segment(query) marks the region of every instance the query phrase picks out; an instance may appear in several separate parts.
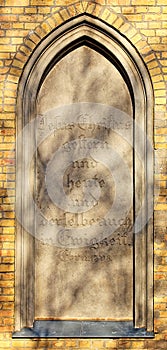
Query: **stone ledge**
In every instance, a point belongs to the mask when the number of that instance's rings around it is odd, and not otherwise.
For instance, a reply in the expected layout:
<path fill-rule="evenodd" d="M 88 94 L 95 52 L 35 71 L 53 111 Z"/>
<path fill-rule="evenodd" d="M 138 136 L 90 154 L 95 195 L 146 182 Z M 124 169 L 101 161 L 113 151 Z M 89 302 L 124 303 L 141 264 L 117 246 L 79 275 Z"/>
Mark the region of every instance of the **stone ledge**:
<path fill-rule="evenodd" d="M 121 338 L 154 338 L 154 332 L 148 332 L 143 328 L 134 328 L 132 321 L 81 321 L 47 320 L 48 321 L 42 320 L 43 321 L 35 321 L 32 328 L 24 328 L 20 331 L 13 333 L 13 338 Z"/>

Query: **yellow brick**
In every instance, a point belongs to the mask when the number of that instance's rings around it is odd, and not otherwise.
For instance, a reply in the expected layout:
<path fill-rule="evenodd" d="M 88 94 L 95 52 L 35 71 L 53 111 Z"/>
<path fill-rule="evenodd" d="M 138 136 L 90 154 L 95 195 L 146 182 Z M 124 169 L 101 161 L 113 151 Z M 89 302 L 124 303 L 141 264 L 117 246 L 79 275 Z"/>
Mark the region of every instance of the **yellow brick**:
<path fill-rule="evenodd" d="M 134 7 L 122 7 L 122 12 L 123 14 L 127 14 L 134 13 Z M 137 7 L 136 10 L 137 12 Z"/>
<path fill-rule="evenodd" d="M 143 18 L 142 14 L 128 14 L 130 15 L 126 15 L 126 18 L 130 21 L 138 22 L 142 22 Z"/>
<path fill-rule="evenodd" d="M 160 60 L 161 65 L 163 66 L 167 66 L 167 60 Z"/>
<path fill-rule="evenodd" d="M 57 14 L 53 14 L 53 18 L 55 19 L 56 23 L 57 26 L 61 24 L 63 21 L 63 20 L 59 14 L 60 13 L 55 13 Z"/>
<path fill-rule="evenodd" d="M 9 71 L 9 67 L 3 67 L 1 68 L 0 66 L 0 75 L 5 74 Z M 1 100 L 1 102 L 2 102 L 2 101 Z"/>
<path fill-rule="evenodd" d="M 113 24 L 117 17 L 118 16 L 114 13 L 111 13 L 107 20 L 107 23 L 112 24 Z"/>
<path fill-rule="evenodd" d="M 38 349 L 42 349 L 41 350 L 45 349 L 49 349 L 50 347 L 49 348 L 50 342 L 50 340 L 45 339 L 47 340 L 38 339 Z M 28 348 L 31 349 L 37 348 L 36 340 L 32 340 L 34 339 L 30 340 L 25 340 L 25 341 L 24 345 L 26 350 Z"/>
<path fill-rule="evenodd" d="M 121 33 L 124 33 L 128 31 L 130 27 L 130 24 L 128 23 L 124 23 L 126 24 L 123 24 L 120 28 Z"/>
<path fill-rule="evenodd" d="M 112 12 L 107 9 L 105 9 L 102 14 L 101 18 L 105 20 L 106 19 L 110 16 L 111 13 Z"/>
<path fill-rule="evenodd" d="M 161 8 L 157 6 L 152 6 L 148 7 L 148 13 L 152 13 L 151 12 L 155 14 L 155 20 L 158 19 L 156 20 L 160 20 L 160 15 L 156 15 L 160 13 L 161 13 Z"/>
<path fill-rule="evenodd" d="M 12 318 L 6 317 L 8 318 L 3 318 L 3 324 L 6 325 L 13 325 L 14 323 L 14 318 Z"/>
<path fill-rule="evenodd" d="M 159 37 L 148 37 L 147 42 L 148 40 L 149 45 L 153 46 L 151 45 L 153 44 L 159 44 L 161 40 L 161 38 Z M 159 58 L 158 54 L 157 53 L 157 58 Z"/>
<path fill-rule="evenodd" d="M 167 149 L 167 144 L 165 143 L 155 143 L 155 148 L 158 149 Z M 155 210 L 159 210 L 161 209 L 157 209 Z M 165 209 L 166 208 L 162 209 L 165 210 Z M 163 107 L 164 107 L 164 106 L 163 105 Z"/>
<path fill-rule="evenodd" d="M 51 8 L 49 6 L 45 6 L 43 7 L 39 7 L 38 9 L 38 13 L 44 14 L 44 15 L 52 13 L 51 12 Z M 54 8 L 53 9 L 54 11 Z"/>
<path fill-rule="evenodd" d="M 53 19 L 54 18 L 49 17 L 47 20 L 48 23 L 52 29 L 56 27 L 55 22 Z"/>
<path fill-rule="evenodd" d="M 149 22 L 149 24 L 148 22 L 149 28 L 153 28 L 156 29 L 161 28 L 161 22 L 157 22 L 153 21 L 154 22 Z"/>
<path fill-rule="evenodd" d="M 44 349 L 48 349 L 50 344 L 50 346 L 51 346 L 50 342 L 51 344 L 50 340 L 46 339 L 42 340 L 44 339 L 38 339 L 38 348 L 41 349 L 41 348 Z M 26 340 L 26 344 L 27 348 L 29 346 L 31 349 L 32 345 L 32 340 Z M 36 343 L 36 341 L 33 342 Z"/>
<path fill-rule="evenodd" d="M 15 52 L 16 50 L 16 46 L 14 45 L 0 45 L 0 51 L 3 52 Z"/>
<path fill-rule="evenodd" d="M 156 143 L 161 142 L 165 142 L 166 140 L 166 138 L 161 136 L 155 136 L 155 141 Z"/>
<path fill-rule="evenodd" d="M 77 345 L 77 341 L 75 340 L 69 339 L 65 341 L 66 348 L 67 347 L 76 347 Z"/>
<path fill-rule="evenodd" d="M 167 266 L 161 265 L 157 265 L 159 266 L 155 266 L 155 271 L 158 271 L 167 272 Z M 162 204 L 158 206 L 163 206 L 163 204 Z M 163 209 L 158 209 L 161 210 L 165 210 Z M 166 206 L 167 208 L 167 205 Z"/>
<path fill-rule="evenodd" d="M 17 52 L 16 56 L 14 57 L 17 59 L 25 63 L 27 61 L 27 57 L 21 52 Z M 14 85 L 13 83 L 13 87 L 14 89 Z M 15 85 L 16 87 L 18 86 L 16 85 Z"/>
<path fill-rule="evenodd" d="M 136 22 L 135 25 L 136 28 L 140 30 L 139 31 L 142 29 L 147 29 L 148 27 L 147 23 L 143 21 L 144 22 Z"/>
<path fill-rule="evenodd" d="M 4 53 L 0 52 L 0 58 L 2 59 L 6 59 L 4 58 L 9 59 L 10 57 L 10 53 Z"/>
<path fill-rule="evenodd" d="M 140 50 L 140 53 L 144 55 L 148 55 L 150 52 L 150 46 L 149 45 L 145 47 Z"/>
<path fill-rule="evenodd" d="M 15 104 L 16 102 L 17 101 L 13 98 L 5 98 L 4 101 L 5 104 Z"/>
<path fill-rule="evenodd" d="M 166 297 L 161 297 L 157 296 L 159 297 L 154 296 L 154 301 L 160 303 L 166 303 L 167 301 L 167 297 L 165 296 Z"/>
<path fill-rule="evenodd" d="M 134 6 L 140 5 L 141 6 L 142 5 L 147 6 L 151 6 L 155 5 L 155 0 L 132 0 L 132 5 L 136 5 Z"/>
<path fill-rule="evenodd" d="M 25 13 L 32 14 L 38 13 L 37 12 L 37 8 L 35 7 L 29 7 L 31 8 L 27 7 L 29 8 L 25 8 Z M 49 9 L 50 9 L 50 8 L 49 7 Z"/>
<path fill-rule="evenodd" d="M 5 349 L 9 349 L 7 348 L 11 349 L 11 341 L 9 340 L 10 341 L 5 340 L 7 341 L 0 341 L 0 348 Z"/>
<path fill-rule="evenodd" d="M 79 14 L 83 13 L 83 9 L 82 2 L 78 2 L 80 3 L 75 4 L 75 9 L 76 7 L 77 14 Z"/>
<path fill-rule="evenodd" d="M 119 19 L 118 17 L 114 23 L 114 27 L 118 29 L 119 29 L 124 22 L 122 18 L 119 17 Z"/>
<path fill-rule="evenodd" d="M 158 97 L 160 98 L 155 98 L 155 103 L 158 104 L 163 104 L 161 105 L 166 104 L 166 98 L 164 98 Z"/>
<path fill-rule="evenodd" d="M 126 33 L 126 37 L 130 39 L 134 36 L 135 36 L 137 32 L 135 28 L 130 28 Z"/>
<path fill-rule="evenodd" d="M 166 96 L 166 91 L 164 90 L 156 90 L 155 93 L 156 98 L 157 97 L 162 96 Z"/>
<path fill-rule="evenodd" d="M 154 68 L 158 66 L 158 62 L 156 61 L 152 61 L 148 63 L 147 62 L 147 67 L 150 69 Z"/>
<path fill-rule="evenodd" d="M 82 1 L 83 12 L 84 11 L 85 13 L 88 3 L 87 1 Z M 101 6 L 97 4 L 96 5 L 97 7 L 101 9 Z M 62 0 L 60 0 L 60 1 L 61 1 Z"/>
<path fill-rule="evenodd" d="M 3 167 L 3 172 L 6 173 L 15 173 L 15 167 L 10 165 L 11 166 L 5 167 Z M 15 130 L 13 129 L 6 129 L 5 131 L 9 132 L 5 134 L 10 135 L 15 134 Z"/>
<path fill-rule="evenodd" d="M 72 0 L 57 0 L 56 3 L 57 6 L 66 6 L 74 3 L 76 1 Z"/>
<path fill-rule="evenodd" d="M 14 265 L 10 265 L 2 264 L 0 266 L 0 272 L 5 272 L 14 271 Z M 5 299 L 3 299 L 5 301 L 6 300 L 10 300 L 8 299 L 3 298 Z M 1 301 L 2 299 L 0 299 Z"/>
<path fill-rule="evenodd" d="M 136 34 L 132 39 L 133 44 L 135 44 L 139 41 L 143 39 L 142 38 L 140 34 Z"/>
<path fill-rule="evenodd" d="M 43 19 L 43 15 L 36 15 L 30 14 L 32 15 L 20 15 L 19 18 L 20 22 L 32 22 L 36 23 L 37 22 L 41 22 Z"/>
<path fill-rule="evenodd" d="M 5 5 L 8 6 L 14 6 L 12 7 L 21 6 L 19 7 L 28 6 L 29 4 L 29 0 L 23 0 L 25 1 L 21 0 L 6 0 Z"/>
<path fill-rule="evenodd" d="M 104 340 L 99 340 L 101 339 L 97 340 L 92 340 L 93 349 L 94 348 L 98 348 L 96 349 L 103 348 L 104 348 Z"/>
<path fill-rule="evenodd" d="M 35 44 L 35 43 L 28 39 L 25 40 L 25 45 L 28 46 L 32 51 L 34 49 L 36 45 Z"/>
<path fill-rule="evenodd" d="M 10 42 L 10 38 L 2 38 L 0 39 L 1 43 L 2 44 L 9 44 Z"/>
<path fill-rule="evenodd" d="M 161 77 L 158 75 L 154 76 L 152 76 L 152 82 L 154 83 L 157 82 L 155 83 L 162 81 L 162 77 Z"/>
<path fill-rule="evenodd" d="M 167 0 L 157 0 L 157 5 L 167 5 Z"/>
<path fill-rule="evenodd" d="M 117 346 L 117 341 L 115 340 L 106 340 L 106 343 L 105 341 L 107 350 L 108 348 L 111 349 L 115 348 L 116 350 Z"/>
<path fill-rule="evenodd" d="M 22 28 L 22 30 L 14 29 L 12 30 L 6 30 L 6 36 L 13 37 L 23 37 L 27 35 L 28 33 L 28 31 L 27 30 L 23 30 Z"/>
<path fill-rule="evenodd" d="M 10 23 L 11 22 L 17 21 L 17 16 L 15 15 L 1 15 L 0 17 L 0 21 L 1 23 L 4 22 Z M 7 25 L 5 24 L 4 24 L 5 26 Z"/>
<path fill-rule="evenodd" d="M 162 37 L 161 40 L 162 44 L 167 44 L 167 37 L 165 36 L 166 37 Z M 159 56 L 159 58 L 160 58 L 160 57 Z"/>
<path fill-rule="evenodd" d="M 148 29 L 144 29 L 144 31 L 142 28 L 141 32 L 142 34 L 148 37 L 149 36 L 155 36 L 155 30 Z"/>
<path fill-rule="evenodd" d="M 156 57 L 154 53 L 152 53 L 150 54 L 144 58 L 146 63 L 147 62 L 157 59 L 156 58 Z"/>
<path fill-rule="evenodd" d="M 90 14 L 92 14 L 94 10 L 95 6 L 96 5 L 92 3 L 88 3 L 87 9 L 86 12 Z"/>
<path fill-rule="evenodd" d="M 135 12 L 138 13 L 144 13 L 148 11 L 148 7 L 146 6 L 136 6 Z"/>
<path fill-rule="evenodd" d="M 112 0 L 108 1 L 108 3 L 112 4 L 121 5 L 128 6 L 132 3 L 131 2 L 130 0 L 117 0 L 113 1 L 115 0 Z M 115 7 L 114 9 L 116 10 Z"/>
<path fill-rule="evenodd" d="M 10 288 L 3 288 L 3 294 L 10 295 L 14 294 L 14 288 L 12 287 L 8 287 Z"/>
<path fill-rule="evenodd" d="M 9 144 L 7 143 L 4 143 L 0 144 L 0 150 L 9 150 L 13 148 L 13 144 L 12 146 L 9 142 Z"/>
<path fill-rule="evenodd" d="M 13 14 L 22 14 L 24 12 L 24 8 L 22 7 L 15 7 L 17 8 L 14 7 L 12 8 L 11 9 Z"/>
<path fill-rule="evenodd" d="M 14 348 L 18 348 L 16 349 L 19 350 L 19 348 L 24 347 L 24 340 L 22 339 L 20 340 L 12 340 L 12 344 Z"/>
<path fill-rule="evenodd" d="M 24 28 L 24 24 L 22 23 L 13 23 L 13 28 L 16 29 L 23 29 Z"/>
<path fill-rule="evenodd" d="M 140 341 L 132 341 L 131 344 L 131 348 L 134 349 L 143 349 L 144 347 L 145 342 L 142 340 L 138 340 Z"/>
<path fill-rule="evenodd" d="M 21 60 L 14 59 L 13 62 L 13 66 L 21 68 L 23 68 L 24 64 L 24 62 L 19 61 Z"/>
<path fill-rule="evenodd" d="M 148 45 L 146 43 L 144 40 L 142 41 L 143 40 L 139 41 L 136 43 L 136 47 L 139 51 Z"/>
<path fill-rule="evenodd" d="M 8 128 L 9 127 L 11 127 L 9 126 L 14 124 L 12 124 L 13 122 L 12 120 L 12 123 L 9 122 L 11 121 L 7 119 L 15 119 L 15 117 L 14 113 L 2 113 L 1 115 L 2 119 L 5 119 L 4 124 L 4 126 Z M 11 133 L 11 130 L 10 131 Z"/>
<path fill-rule="evenodd" d="M 64 21 L 68 19 L 69 19 L 69 14 L 66 9 L 64 9 L 60 11 L 60 15 L 63 17 Z"/>
<path fill-rule="evenodd" d="M 35 6 L 45 6 L 46 2 L 46 0 L 30 0 L 30 5 Z M 52 5 L 53 5 L 53 0 L 47 0 L 47 6 Z M 56 1 L 56 5 L 59 5 L 57 3 Z"/>
<path fill-rule="evenodd" d="M 160 36 L 165 36 L 166 38 L 167 34 L 167 29 L 159 29 L 161 30 L 157 29 L 156 31 L 156 35 L 162 37 Z"/>
<path fill-rule="evenodd" d="M 3 215 L 4 218 L 13 218 L 14 220 L 15 216 L 15 213 L 13 212 L 5 212 Z"/>
<path fill-rule="evenodd" d="M 11 196 L 15 196 L 15 190 L 8 190 L 8 196 L 10 197 Z M 12 224 L 11 226 L 13 226 Z M 4 153 L 5 153 L 5 152 L 4 151 Z M 14 152 L 13 151 L 13 153 L 14 153 Z M 14 154 L 13 155 L 14 157 Z M 8 226 L 8 225 L 7 224 L 7 226 Z"/>
<path fill-rule="evenodd" d="M 22 51 L 25 55 L 29 56 L 31 52 L 31 49 L 28 47 L 22 46 L 20 47 L 21 53 Z"/>
<path fill-rule="evenodd" d="M 80 340 L 79 343 L 79 348 L 83 348 L 86 347 L 90 348 L 90 345 L 91 341 L 89 340 Z"/>
<path fill-rule="evenodd" d="M 166 278 L 166 273 L 164 272 L 160 273 L 154 273 L 154 278 L 157 280 L 165 280 Z M 158 255 L 156 253 L 155 251 L 155 255 Z"/>
<path fill-rule="evenodd" d="M 14 257 L 14 250 L 8 250 L 10 249 L 6 250 L 4 248 L 1 252 L 1 256 L 12 257 Z"/>
<path fill-rule="evenodd" d="M 150 73 L 152 76 L 157 75 L 161 73 L 161 71 L 159 67 L 152 69 L 150 69 Z"/>
<path fill-rule="evenodd" d="M 149 21 L 155 21 L 156 19 L 156 15 L 154 14 L 144 14 L 144 19 L 146 22 Z M 158 19 L 157 18 L 157 20 L 158 20 Z"/>
<path fill-rule="evenodd" d="M 28 31 L 32 31 L 35 30 L 36 26 L 36 24 L 32 22 L 33 23 L 30 23 L 26 22 L 25 25 L 25 29 L 30 30 Z"/>
<path fill-rule="evenodd" d="M 55 340 L 57 341 L 53 341 L 53 346 L 55 346 L 57 348 L 62 348 L 62 346 L 64 350 L 64 340 Z"/>
<path fill-rule="evenodd" d="M 16 90 L 9 90 L 5 89 L 5 91 L 4 95 L 10 97 L 15 97 L 16 95 Z"/>
<path fill-rule="evenodd" d="M 1 224 L 2 228 L 4 225 L 4 227 L 8 226 L 11 227 L 9 226 L 14 226 L 15 223 L 14 220 L 9 220 L 5 219 L 7 220 L 1 220 Z"/>
<path fill-rule="evenodd" d="M 12 38 L 11 40 L 12 44 L 22 44 L 23 40 L 22 38 Z"/>
<path fill-rule="evenodd" d="M 167 318 L 167 311 L 160 311 L 159 316 L 163 318 Z"/>
<path fill-rule="evenodd" d="M 165 6 L 163 6 L 163 13 L 167 13 L 167 7 Z"/>

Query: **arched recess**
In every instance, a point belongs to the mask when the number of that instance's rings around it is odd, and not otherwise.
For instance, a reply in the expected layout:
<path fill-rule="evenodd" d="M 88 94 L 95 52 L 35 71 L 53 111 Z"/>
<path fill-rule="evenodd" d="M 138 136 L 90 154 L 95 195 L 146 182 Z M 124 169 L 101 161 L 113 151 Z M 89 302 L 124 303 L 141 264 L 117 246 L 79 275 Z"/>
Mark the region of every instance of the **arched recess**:
<path fill-rule="evenodd" d="M 50 33 L 35 49 L 24 70 L 19 85 L 17 111 L 18 116 L 17 129 L 18 133 L 17 154 L 17 199 L 16 212 L 18 221 L 17 228 L 16 263 L 16 312 L 15 337 L 35 337 L 39 336 L 58 337 L 124 337 L 129 336 L 136 337 L 153 336 L 153 222 L 152 218 L 153 212 L 153 165 L 152 144 L 153 114 L 153 97 L 151 81 L 147 70 L 142 60 L 136 50 L 125 37 L 121 36 L 120 33 L 96 18 L 86 15 L 81 15 L 63 24 L 58 28 Z M 27 165 L 31 165 L 31 175 L 36 164 L 32 162 L 32 155 L 36 147 L 36 123 L 38 111 L 38 101 L 40 90 L 52 69 L 67 55 L 81 47 L 87 47 L 106 58 L 118 71 L 126 84 L 131 101 L 133 113 L 133 205 L 133 222 L 134 226 L 133 241 L 133 320 L 128 321 L 122 320 L 108 321 L 101 320 L 92 322 L 84 320 L 64 320 L 58 321 L 35 320 L 35 250 L 36 208 L 31 204 L 28 181 L 34 185 L 33 179 L 27 180 L 30 176 L 27 172 Z"/>

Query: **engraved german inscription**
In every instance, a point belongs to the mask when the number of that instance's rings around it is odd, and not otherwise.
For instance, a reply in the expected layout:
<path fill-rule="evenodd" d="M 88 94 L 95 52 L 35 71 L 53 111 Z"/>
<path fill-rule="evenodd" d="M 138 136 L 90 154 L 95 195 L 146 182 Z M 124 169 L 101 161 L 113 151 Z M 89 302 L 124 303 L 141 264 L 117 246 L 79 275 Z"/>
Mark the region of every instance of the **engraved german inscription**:
<path fill-rule="evenodd" d="M 73 319 L 92 319 L 132 320 L 133 316 L 133 184 L 133 125 L 131 97 L 127 86 L 121 74 L 114 65 L 99 53 L 88 47 L 82 46 L 71 52 L 57 63 L 51 70 L 43 82 L 38 95 L 38 114 L 36 124 L 37 151 L 34 156 L 36 167 L 36 176 L 32 194 L 36 205 L 36 238 L 35 249 L 36 253 L 35 272 L 36 293 L 35 310 L 36 318 Z"/>

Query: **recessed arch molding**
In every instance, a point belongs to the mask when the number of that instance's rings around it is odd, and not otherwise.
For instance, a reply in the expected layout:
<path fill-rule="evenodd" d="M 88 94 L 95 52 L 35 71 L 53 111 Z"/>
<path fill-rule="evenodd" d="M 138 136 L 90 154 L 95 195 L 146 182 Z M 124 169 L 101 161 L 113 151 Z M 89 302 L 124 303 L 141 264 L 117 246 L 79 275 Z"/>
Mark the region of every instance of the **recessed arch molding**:
<path fill-rule="evenodd" d="M 150 76 L 145 64 L 134 46 L 127 39 L 111 26 L 89 14 L 84 13 L 63 23 L 47 35 L 35 48 L 25 66 L 20 79 L 18 92 L 17 107 L 17 129 L 18 135 L 37 115 L 37 102 L 40 89 L 47 76 L 61 59 L 78 48 L 86 46 L 103 56 L 116 67 L 126 84 L 132 101 L 134 125 L 133 134 L 134 141 L 133 146 L 134 150 L 141 149 L 142 163 L 142 169 L 137 158 L 134 153 L 134 221 L 137 209 L 142 208 L 140 220 L 137 225 L 142 228 L 138 234 L 134 233 L 133 260 L 134 273 L 133 278 L 134 283 L 133 308 L 133 321 L 90 321 L 84 320 L 80 321 L 66 320 L 53 321 L 35 320 L 34 289 L 35 282 L 34 263 L 35 259 L 34 238 L 26 232 L 18 222 L 17 227 L 16 254 L 16 320 L 14 337 L 102 337 L 153 337 L 153 216 L 153 156 L 152 152 L 153 136 L 153 90 Z M 24 132 L 17 143 L 17 163 L 18 173 L 16 186 L 18 206 L 21 211 L 21 216 L 25 216 L 23 212 L 28 206 L 28 198 L 25 198 L 25 182 L 26 173 L 25 164 L 26 150 L 30 148 L 34 141 L 34 130 L 32 130 L 32 136 L 31 140 L 25 140 Z M 30 208 L 27 216 L 35 219 L 35 212 Z M 139 132 L 139 124 L 141 132 Z"/>

